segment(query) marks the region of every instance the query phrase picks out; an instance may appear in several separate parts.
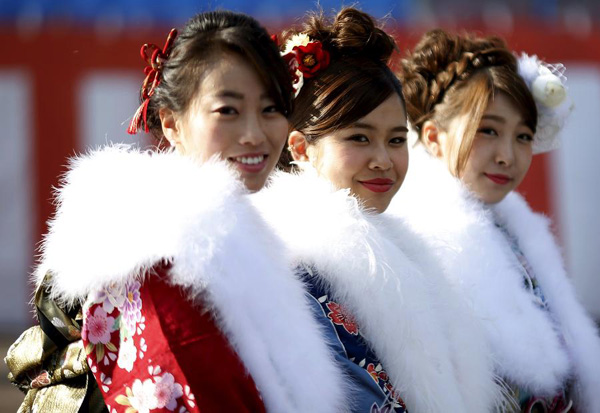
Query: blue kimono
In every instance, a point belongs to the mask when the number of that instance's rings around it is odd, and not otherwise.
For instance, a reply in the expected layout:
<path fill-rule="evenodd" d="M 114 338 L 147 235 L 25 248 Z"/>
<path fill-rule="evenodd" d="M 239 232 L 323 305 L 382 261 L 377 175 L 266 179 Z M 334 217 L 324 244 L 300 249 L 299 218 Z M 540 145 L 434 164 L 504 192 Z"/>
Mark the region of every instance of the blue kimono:
<path fill-rule="evenodd" d="M 389 377 L 375 354 L 361 334 L 360 329 L 353 316 L 340 304 L 334 301 L 328 285 L 319 277 L 315 269 L 307 266 L 299 266 L 296 270 L 299 276 L 305 283 L 309 293 L 308 297 L 316 318 L 321 324 L 329 344 L 334 350 L 336 359 L 340 364 L 353 386 L 352 393 L 352 412 L 371 412 L 400 413 L 407 412 L 404 402 L 389 382 Z"/>

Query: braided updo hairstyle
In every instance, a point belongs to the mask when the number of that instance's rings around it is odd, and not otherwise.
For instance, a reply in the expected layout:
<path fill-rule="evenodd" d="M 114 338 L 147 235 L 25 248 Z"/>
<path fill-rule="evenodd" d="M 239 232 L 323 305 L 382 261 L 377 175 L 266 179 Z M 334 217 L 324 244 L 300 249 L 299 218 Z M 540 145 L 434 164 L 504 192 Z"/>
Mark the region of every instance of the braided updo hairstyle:
<path fill-rule="evenodd" d="M 179 113 L 185 112 L 196 94 L 210 64 L 223 53 L 234 53 L 242 57 L 256 72 L 272 98 L 285 116 L 291 114 L 293 92 L 291 77 L 285 63 L 281 58 L 277 47 L 265 29 L 253 18 L 244 14 L 227 11 L 213 11 L 199 14 L 189 20 L 176 39 L 170 56 L 164 65 L 161 81 L 151 97 L 148 108 L 147 123 L 152 134 L 159 139 L 163 136 L 159 112 L 160 108 L 167 108 Z"/>
<path fill-rule="evenodd" d="M 289 119 L 291 129 L 302 132 L 309 143 L 313 143 L 323 136 L 350 125 L 370 113 L 395 92 L 402 99 L 402 87 L 397 77 L 388 65 L 393 52 L 398 50 L 393 38 L 377 26 L 373 18 L 364 12 L 349 7 L 341 10 L 331 21 L 321 13 L 309 15 L 299 33 L 304 33 L 314 41 L 319 41 L 330 55 L 330 65 L 313 77 L 304 79 L 304 84 L 294 102 L 294 109 Z M 284 152 L 280 166 L 286 167 L 290 157 Z M 290 37 L 299 32 L 291 32 L 286 35 Z"/>
<path fill-rule="evenodd" d="M 423 138 L 421 131 L 425 121 L 433 121 L 440 128 L 454 137 L 449 143 L 447 160 L 450 171 L 458 177 L 465 166 L 472 147 L 478 126 L 490 100 L 496 94 L 501 92 L 507 95 L 522 115 L 527 126 L 535 133 L 537 122 L 537 110 L 533 96 L 518 72 L 516 59 L 503 40 L 497 37 L 479 37 L 468 35 L 455 35 L 439 29 L 426 33 L 409 56 L 402 60 L 401 75 L 408 117 L 412 125 L 419 133 L 419 139 Z M 465 122 L 458 132 L 449 130 L 451 121 L 463 116 Z"/>

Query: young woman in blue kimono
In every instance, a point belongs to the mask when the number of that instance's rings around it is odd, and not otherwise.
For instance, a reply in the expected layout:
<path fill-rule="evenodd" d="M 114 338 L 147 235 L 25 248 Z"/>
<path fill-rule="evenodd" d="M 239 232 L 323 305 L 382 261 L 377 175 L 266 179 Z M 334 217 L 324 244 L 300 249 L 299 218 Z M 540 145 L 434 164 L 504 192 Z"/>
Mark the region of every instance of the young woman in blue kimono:
<path fill-rule="evenodd" d="M 468 308 L 448 287 L 427 247 L 398 220 L 382 215 L 403 182 L 408 167 L 407 120 L 401 85 L 387 64 L 397 47 L 391 36 L 378 27 L 370 16 L 353 8 L 345 8 L 330 20 L 320 14 L 306 18 L 303 30 L 290 33 L 280 48 L 293 73 L 296 96 L 290 122 L 286 168 L 291 154 L 295 165 L 291 173 L 275 173 L 266 189 L 252 196 L 255 203 L 289 247 L 291 262 L 308 288 L 308 299 L 350 383 L 348 394 L 349 410 L 359 412 L 447 412 L 489 412 L 501 398 L 481 328 Z"/>
<path fill-rule="evenodd" d="M 505 380 L 516 400 L 512 410 L 526 412 L 600 412 L 600 341 L 596 327 L 579 303 L 566 273 L 561 253 L 551 233 L 548 219 L 534 212 L 515 189 L 526 175 L 534 154 L 554 149 L 558 142 L 557 136 L 571 108 L 565 89 L 562 65 L 547 65 L 534 56 L 515 57 L 500 38 L 457 35 L 438 30 L 426 34 L 402 63 L 402 76 L 409 120 L 419 137 L 411 155 L 411 167 L 405 184 L 390 207 L 391 211 L 406 218 L 412 229 L 423 236 L 429 248 L 436 252 L 454 289 L 469 300 L 485 327 L 498 375 Z"/>

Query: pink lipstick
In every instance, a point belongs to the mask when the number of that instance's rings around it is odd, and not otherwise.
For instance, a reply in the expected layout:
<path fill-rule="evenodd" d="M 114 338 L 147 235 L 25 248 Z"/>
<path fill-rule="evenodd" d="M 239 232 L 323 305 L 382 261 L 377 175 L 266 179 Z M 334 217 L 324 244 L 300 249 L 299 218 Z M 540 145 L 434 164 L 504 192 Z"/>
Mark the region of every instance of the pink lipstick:
<path fill-rule="evenodd" d="M 373 192 L 379 193 L 383 193 L 389 191 L 395 183 L 393 180 L 384 178 L 376 178 L 370 180 L 362 181 L 358 181 L 365 187 Z"/>

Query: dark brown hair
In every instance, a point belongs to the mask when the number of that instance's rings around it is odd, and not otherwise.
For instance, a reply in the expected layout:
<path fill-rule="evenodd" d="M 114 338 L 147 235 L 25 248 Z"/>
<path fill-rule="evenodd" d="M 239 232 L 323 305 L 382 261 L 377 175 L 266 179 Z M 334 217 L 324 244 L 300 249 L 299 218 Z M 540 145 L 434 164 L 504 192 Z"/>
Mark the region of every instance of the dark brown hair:
<path fill-rule="evenodd" d="M 161 81 L 151 98 L 148 109 L 148 126 L 153 135 L 159 139 L 163 136 L 159 113 L 160 108 L 168 108 L 179 113 L 185 112 L 198 90 L 206 70 L 210 63 L 222 53 L 236 53 L 251 65 L 284 115 L 288 117 L 291 112 L 293 93 L 290 75 L 287 66 L 281 58 L 277 47 L 265 29 L 253 18 L 243 14 L 226 11 L 214 11 L 199 14 L 189 20 L 176 39 L 170 57 L 164 65 Z"/>
<path fill-rule="evenodd" d="M 461 35 L 451 34 L 439 29 L 426 33 L 409 56 L 402 60 L 401 78 L 403 83 L 408 117 L 413 127 L 418 131 L 421 139 L 421 128 L 426 121 L 431 120 L 440 128 L 448 132 L 451 121 L 460 116 L 464 116 L 466 123 L 463 130 L 450 143 L 448 158 L 449 168 L 454 175 L 459 176 L 467 161 L 478 126 L 490 100 L 499 92 L 506 94 L 513 102 L 522 115 L 527 126 L 535 132 L 537 125 L 537 110 L 533 96 L 518 72 L 516 59 L 503 40 L 497 37 L 478 37 L 467 34 Z"/>
<path fill-rule="evenodd" d="M 377 26 L 371 16 L 354 8 L 343 8 L 331 22 L 321 13 L 312 14 L 306 19 L 300 32 L 309 36 L 311 40 L 322 42 L 323 49 L 330 53 L 330 65 L 310 78 L 305 78 L 303 87 L 294 102 L 294 109 L 289 119 L 291 130 L 297 130 L 303 133 L 310 144 L 323 136 L 350 125 L 368 114 L 386 100 L 393 93 L 397 93 L 402 99 L 402 88 L 400 82 L 388 65 L 391 55 L 398 48 L 393 38 Z M 285 167 L 290 159 L 285 150 L 280 166 Z M 298 32 L 289 32 L 288 37 Z"/>

